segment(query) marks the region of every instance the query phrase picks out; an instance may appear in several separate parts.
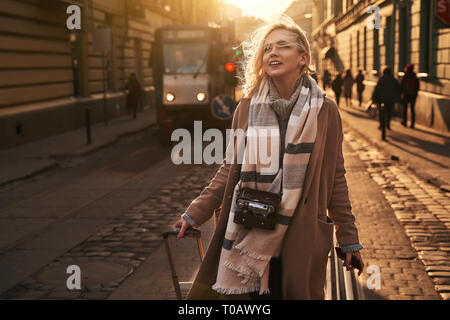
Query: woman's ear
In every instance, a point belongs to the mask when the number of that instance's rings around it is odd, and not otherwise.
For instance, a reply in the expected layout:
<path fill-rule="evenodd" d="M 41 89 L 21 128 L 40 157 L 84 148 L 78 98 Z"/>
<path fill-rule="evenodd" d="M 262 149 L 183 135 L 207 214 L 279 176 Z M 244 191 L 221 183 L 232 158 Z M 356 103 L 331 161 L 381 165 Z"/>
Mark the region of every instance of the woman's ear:
<path fill-rule="evenodd" d="M 306 53 L 302 53 L 300 56 L 299 61 L 299 67 L 301 67 L 307 64 L 308 60 L 308 55 Z"/>

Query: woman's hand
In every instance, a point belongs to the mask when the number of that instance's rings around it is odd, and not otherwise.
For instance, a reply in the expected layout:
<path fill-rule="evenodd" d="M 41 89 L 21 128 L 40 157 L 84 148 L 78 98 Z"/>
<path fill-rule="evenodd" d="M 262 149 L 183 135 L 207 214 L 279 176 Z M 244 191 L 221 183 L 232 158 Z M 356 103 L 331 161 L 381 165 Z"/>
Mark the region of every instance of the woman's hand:
<path fill-rule="evenodd" d="M 178 240 L 184 237 L 184 234 L 186 230 L 192 227 L 192 225 L 188 223 L 185 219 L 181 218 L 172 226 L 175 228 L 181 228 L 176 238 Z"/>
<path fill-rule="evenodd" d="M 346 254 L 346 258 L 344 262 L 344 265 L 347 269 L 347 271 L 351 271 L 355 269 L 354 266 L 351 265 L 351 259 L 353 254 L 361 263 L 361 268 L 358 272 L 358 276 L 360 276 L 364 269 L 364 263 L 359 251 L 357 252 L 347 252 Z"/>

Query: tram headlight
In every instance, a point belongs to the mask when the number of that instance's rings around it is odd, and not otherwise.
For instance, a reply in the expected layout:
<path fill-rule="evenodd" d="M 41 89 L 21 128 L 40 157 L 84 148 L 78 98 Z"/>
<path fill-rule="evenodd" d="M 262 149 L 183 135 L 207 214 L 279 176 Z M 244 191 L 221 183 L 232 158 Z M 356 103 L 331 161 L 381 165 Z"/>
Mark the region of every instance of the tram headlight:
<path fill-rule="evenodd" d="M 167 93 L 166 96 L 166 100 L 169 102 L 173 102 L 175 99 L 175 95 L 171 93 Z"/>
<path fill-rule="evenodd" d="M 199 102 L 203 102 L 206 98 L 206 93 L 203 92 L 199 92 L 197 95 L 197 99 Z"/>

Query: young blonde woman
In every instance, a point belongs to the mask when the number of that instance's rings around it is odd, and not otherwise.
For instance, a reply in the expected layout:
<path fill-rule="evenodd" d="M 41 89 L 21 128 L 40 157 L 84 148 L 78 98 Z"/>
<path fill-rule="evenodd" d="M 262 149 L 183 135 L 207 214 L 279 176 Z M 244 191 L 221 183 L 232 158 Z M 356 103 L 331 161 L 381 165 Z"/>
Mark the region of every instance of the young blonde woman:
<path fill-rule="evenodd" d="M 212 217 L 215 210 L 220 207 L 219 221 L 205 257 L 187 299 L 324 299 L 327 257 L 333 245 L 333 231 L 335 226 L 337 240 L 346 257 L 344 264 L 349 271 L 355 269 L 350 263 L 353 254 L 364 265 L 359 251 L 362 247 L 359 241 L 349 199 L 342 150 L 343 133 L 341 119 L 335 102 L 325 97 L 321 90 L 309 75 L 312 71 L 310 64 L 310 47 L 304 32 L 287 15 L 274 22 L 259 27 L 248 42 L 243 42 L 245 58 L 244 64 L 245 76 L 243 89 L 245 95 L 235 111 L 232 126 L 234 130 L 241 129 L 247 132 L 243 164 L 237 158 L 239 143 L 232 140 L 227 150 L 234 150 L 233 161 L 225 161 L 209 184 L 190 205 L 175 226 L 181 228 L 178 237 L 183 238 L 185 230 L 192 226 L 198 227 Z M 234 222 L 237 194 L 240 186 L 258 190 L 280 193 L 281 199 L 276 227 L 273 231 L 256 228 L 247 229 Z M 268 145 L 279 141 L 279 166 L 268 174 L 267 165 L 261 161 L 247 161 L 252 150 L 262 151 L 253 136 L 262 130 L 266 130 Z"/>

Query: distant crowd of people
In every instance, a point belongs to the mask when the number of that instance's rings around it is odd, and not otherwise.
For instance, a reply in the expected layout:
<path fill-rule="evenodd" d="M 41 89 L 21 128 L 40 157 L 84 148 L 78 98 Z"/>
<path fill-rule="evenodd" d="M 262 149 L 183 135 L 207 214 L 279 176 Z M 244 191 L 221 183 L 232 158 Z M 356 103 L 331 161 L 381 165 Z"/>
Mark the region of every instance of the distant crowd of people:
<path fill-rule="evenodd" d="M 414 110 L 420 83 L 414 70 L 414 64 L 408 64 L 404 70 L 404 74 L 399 81 L 395 78 L 390 67 L 384 67 L 382 76 L 379 79 L 372 95 L 371 103 L 376 104 L 379 111 L 384 107 L 384 112 L 379 112 L 380 128 L 384 120 L 385 128 L 390 129 L 390 123 L 392 116 L 393 105 L 398 102 L 403 104 L 403 126 L 407 127 L 407 118 L 408 108 L 410 108 L 411 116 L 411 122 L 410 127 L 414 129 L 415 117 L 415 112 Z M 353 76 L 350 69 L 345 72 L 344 78 L 339 72 L 332 81 L 330 71 L 325 70 L 322 76 L 323 88 L 331 87 L 335 94 L 337 106 L 340 106 L 340 98 L 343 91 L 347 107 L 351 106 L 352 92 L 353 86 L 356 82 L 356 86 L 358 96 L 359 106 L 361 106 L 363 93 L 365 89 L 364 80 L 364 75 L 360 69 L 355 79 Z M 384 119 L 382 118 L 384 113 Z"/>

